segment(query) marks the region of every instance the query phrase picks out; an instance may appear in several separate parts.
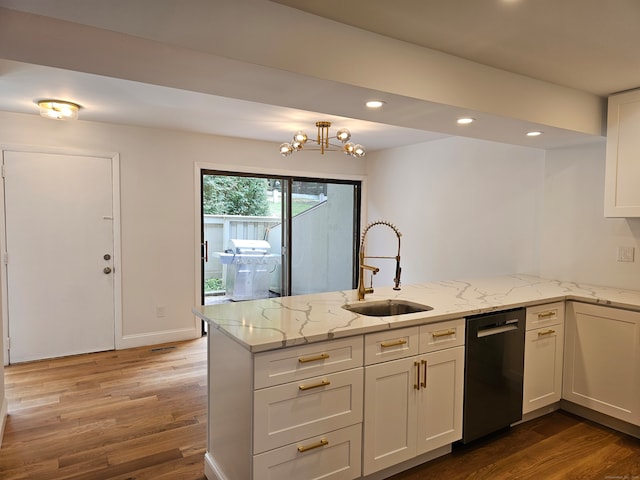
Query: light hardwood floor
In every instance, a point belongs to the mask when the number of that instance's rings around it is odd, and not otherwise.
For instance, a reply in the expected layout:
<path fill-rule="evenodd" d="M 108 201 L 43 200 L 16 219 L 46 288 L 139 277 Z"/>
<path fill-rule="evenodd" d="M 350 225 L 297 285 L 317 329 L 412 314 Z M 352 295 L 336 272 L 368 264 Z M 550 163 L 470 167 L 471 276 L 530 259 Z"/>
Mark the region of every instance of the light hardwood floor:
<path fill-rule="evenodd" d="M 202 480 L 206 439 L 206 338 L 167 345 L 93 354 L 10 366 L 5 371 L 10 413 L 0 454 L 0 480 L 107 480 Z M 456 450 L 451 454 L 395 476 L 392 480 L 498 480 L 529 479 L 640 480 L 640 440 L 619 433 L 563 412 L 556 412 Z"/>
<path fill-rule="evenodd" d="M 6 391 L 9 401 L 9 413 L 0 455 L 0 480 L 30 479 L 47 480 L 63 479 L 84 480 L 118 479 L 122 480 L 145 479 L 204 480 L 204 455 L 206 444 L 206 338 L 194 341 L 117 351 L 105 352 L 8 366 L 5 370 Z"/>

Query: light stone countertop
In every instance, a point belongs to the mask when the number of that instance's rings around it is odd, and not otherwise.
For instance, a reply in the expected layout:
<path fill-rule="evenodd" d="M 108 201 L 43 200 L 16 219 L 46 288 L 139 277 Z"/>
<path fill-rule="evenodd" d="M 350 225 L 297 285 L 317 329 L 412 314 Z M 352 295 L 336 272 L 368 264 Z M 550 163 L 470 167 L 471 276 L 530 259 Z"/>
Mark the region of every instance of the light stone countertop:
<path fill-rule="evenodd" d="M 529 275 L 507 275 L 503 276 L 462 280 L 451 280 L 401 286 L 401 291 L 395 291 L 390 287 L 378 287 L 373 294 L 367 296 L 365 301 L 392 299 L 403 299 L 433 307 L 432 311 L 387 317 L 373 317 L 356 314 L 341 308 L 344 304 L 357 302 L 357 290 L 351 290 L 202 306 L 192 310 L 198 317 L 208 322 L 211 327 L 217 328 L 252 352 L 258 352 L 384 330 L 436 322 L 482 313 L 524 306 L 537 305 L 557 301 L 574 300 L 640 311 L 640 291 L 635 291 L 546 279 Z"/>

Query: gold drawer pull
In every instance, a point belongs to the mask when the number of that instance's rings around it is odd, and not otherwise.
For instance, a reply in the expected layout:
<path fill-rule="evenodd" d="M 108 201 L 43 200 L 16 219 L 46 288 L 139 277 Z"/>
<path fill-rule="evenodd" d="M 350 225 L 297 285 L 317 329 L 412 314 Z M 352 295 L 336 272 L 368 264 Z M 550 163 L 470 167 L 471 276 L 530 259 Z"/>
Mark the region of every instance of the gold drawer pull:
<path fill-rule="evenodd" d="M 303 391 L 307 390 L 321 387 L 330 385 L 330 381 L 328 380 L 323 380 L 315 384 L 307 385 L 299 385 L 299 390 Z"/>
<path fill-rule="evenodd" d="M 302 453 L 313 449 L 325 446 L 329 443 L 327 439 L 321 439 L 318 443 L 306 446 L 298 446 L 297 448 L 298 452 Z"/>
<path fill-rule="evenodd" d="M 440 332 L 436 332 L 432 333 L 432 337 L 435 338 L 453 335 L 457 332 L 454 330 L 446 330 L 448 331 Z"/>
<path fill-rule="evenodd" d="M 322 360 L 327 359 L 331 356 L 327 353 L 322 353 L 318 355 L 311 357 L 301 357 L 298 359 L 299 363 L 305 363 Z"/>
<path fill-rule="evenodd" d="M 538 336 L 543 336 L 550 335 L 556 332 L 555 331 L 555 330 L 550 329 L 550 330 L 538 332 Z"/>
<path fill-rule="evenodd" d="M 407 339 L 400 339 L 395 341 L 383 342 L 379 345 L 383 348 L 388 348 L 390 347 L 403 345 L 407 343 Z"/>
<path fill-rule="evenodd" d="M 538 313 L 538 319 L 550 318 L 556 315 L 556 311 L 546 311 L 548 312 L 544 312 Z"/>

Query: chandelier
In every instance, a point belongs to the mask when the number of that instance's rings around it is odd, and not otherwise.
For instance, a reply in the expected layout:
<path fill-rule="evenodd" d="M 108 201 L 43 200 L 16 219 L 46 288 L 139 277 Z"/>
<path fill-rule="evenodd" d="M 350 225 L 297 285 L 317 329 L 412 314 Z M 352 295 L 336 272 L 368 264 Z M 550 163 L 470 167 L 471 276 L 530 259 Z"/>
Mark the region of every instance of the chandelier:
<path fill-rule="evenodd" d="M 339 150 L 348 155 L 358 158 L 363 157 L 366 153 L 365 149 L 362 145 L 349 142 L 351 135 L 348 129 L 344 128 L 339 129 L 334 137 L 329 135 L 329 129 L 331 126 L 331 122 L 325 121 L 316 121 L 317 132 L 316 147 L 306 147 L 308 137 L 305 132 L 299 131 L 294 134 L 292 142 L 285 142 L 280 145 L 280 153 L 284 156 L 288 156 L 297 151 L 305 149 L 310 150 L 320 150 L 321 155 L 326 151 L 335 150 Z M 330 143 L 330 139 L 335 139 L 339 141 L 341 145 Z M 311 144 L 315 143 L 312 140 Z"/>

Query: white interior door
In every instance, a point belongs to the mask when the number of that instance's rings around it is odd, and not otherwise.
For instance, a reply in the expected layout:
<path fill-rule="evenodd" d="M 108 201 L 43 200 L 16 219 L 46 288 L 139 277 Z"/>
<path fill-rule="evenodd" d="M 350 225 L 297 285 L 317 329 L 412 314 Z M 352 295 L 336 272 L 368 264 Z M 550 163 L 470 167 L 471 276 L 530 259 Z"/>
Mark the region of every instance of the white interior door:
<path fill-rule="evenodd" d="M 9 361 L 13 363 L 90 352 L 115 349 L 114 266 L 113 183 L 111 158 L 31 152 L 6 152 L 4 156 L 4 170 L 7 302 L 9 349 Z"/>

